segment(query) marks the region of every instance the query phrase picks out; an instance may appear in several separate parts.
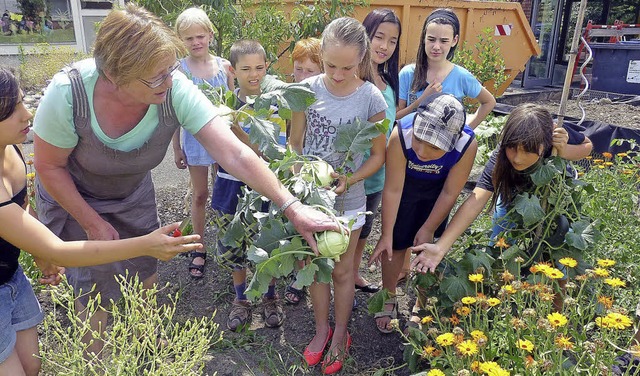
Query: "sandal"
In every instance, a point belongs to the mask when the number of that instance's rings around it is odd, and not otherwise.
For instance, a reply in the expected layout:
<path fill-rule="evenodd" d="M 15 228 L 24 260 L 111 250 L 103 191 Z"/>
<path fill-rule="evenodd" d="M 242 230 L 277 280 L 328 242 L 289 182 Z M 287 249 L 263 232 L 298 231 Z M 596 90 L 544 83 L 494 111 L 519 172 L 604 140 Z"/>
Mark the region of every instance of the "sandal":
<path fill-rule="evenodd" d="M 404 332 L 405 336 L 409 335 L 412 328 L 414 329 L 421 330 L 422 327 L 421 322 L 422 317 L 426 316 L 426 311 L 414 305 L 411 312 L 410 318 L 406 322 L 404 328 Z M 417 318 L 417 321 L 414 319 Z"/>
<path fill-rule="evenodd" d="M 191 277 L 195 279 L 199 279 L 203 278 L 204 274 L 207 253 L 203 252 L 192 251 L 191 254 L 192 259 L 190 264 L 188 266 L 189 273 Z M 200 265 L 193 262 L 197 258 L 202 258 L 205 262 Z M 198 272 L 200 274 L 194 274 L 194 271 Z"/>
<path fill-rule="evenodd" d="M 391 305 L 394 307 L 390 310 L 386 310 L 379 312 L 375 313 L 374 317 L 376 320 L 376 328 L 382 333 L 387 334 L 392 333 L 395 329 L 389 329 L 388 326 L 392 320 L 397 319 L 398 310 L 397 307 L 397 301 L 395 297 L 385 300 L 384 306 Z M 378 324 L 377 319 L 380 318 L 388 318 L 390 319 L 385 328 L 381 328 Z"/>
<path fill-rule="evenodd" d="M 305 297 L 305 292 L 304 288 L 300 289 L 293 287 L 293 283 L 292 283 L 287 286 L 284 296 L 284 300 L 285 300 L 287 304 L 296 305 Z"/>

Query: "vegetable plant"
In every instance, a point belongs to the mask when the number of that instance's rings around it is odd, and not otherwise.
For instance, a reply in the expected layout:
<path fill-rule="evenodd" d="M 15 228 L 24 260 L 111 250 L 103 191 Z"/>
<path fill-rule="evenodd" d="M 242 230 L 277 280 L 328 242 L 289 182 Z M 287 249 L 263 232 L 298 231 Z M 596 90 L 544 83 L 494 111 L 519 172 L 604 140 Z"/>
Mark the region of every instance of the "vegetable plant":
<path fill-rule="evenodd" d="M 248 254 L 248 260 L 255 264 L 255 271 L 246 291 L 247 298 L 254 301 L 267 291 L 269 282 L 273 279 L 287 276 L 293 272 L 298 260 L 306 260 L 305 266 L 296 275 L 298 286 L 308 286 L 315 280 L 322 282 L 330 282 L 333 268 L 340 255 L 345 252 L 348 241 L 347 232 L 317 234 L 321 254 L 316 256 L 305 241 L 295 230 L 293 226 L 273 205 L 266 212 L 262 211 L 266 198 L 245 186 L 239 200 L 235 215 L 219 230 L 218 237 L 224 245 L 235 248 L 244 247 Z M 292 112 L 302 112 L 315 101 L 315 96 L 306 84 L 283 82 L 272 76 L 267 76 L 261 81 L 261 95 L 249 99 L 247 105 L 233 112 L 233 94 L 205 89 L 205 94 L 215 103 L 224 107 L 223 112 L 234 122 L 242 121 L 249 130 L 249 140 L 258 150 L 283 185 L 304 203 L 335 217 L 334 207 L 336 194 L 328 187 L 333 179 L 330 175 L 334 168 L 314 155 L 302 155 L 278 145 L 277 137 L 281 127 L 275 122 L 291 119 Z M 356 169 L 354 159 L 372 147 L 371 140 L 384 132 L 388 125 L 388 120 L 377 123 L 357 119 L 351 123 L 339 125 L 334 145 L 335 150 L 342 155 L 342 164 L 336 168 L 336 172 L 347 175 Z M 353 223 L 340 223 L 349 229 Z M 298 167 L 302 173 L 294 173 L 294 167 Z"/>

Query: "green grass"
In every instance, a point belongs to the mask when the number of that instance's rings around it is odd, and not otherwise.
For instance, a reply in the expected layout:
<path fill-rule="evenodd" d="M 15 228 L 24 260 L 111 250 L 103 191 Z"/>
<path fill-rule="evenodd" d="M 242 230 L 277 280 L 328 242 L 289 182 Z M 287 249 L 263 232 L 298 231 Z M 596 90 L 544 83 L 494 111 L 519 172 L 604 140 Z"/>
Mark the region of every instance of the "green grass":
<path fill-rule="evenodd" d="M 50 34 L 41 34 L 37 33 L 27 34 L 16 34 L 8 36 L 4 35 L 0 35 L 0 44 L 16 44 L 43 43 L 45 42 L 52 43 L 75 42 L 74 28 L 69 28 L 64 30 L 60 29 L 53 30 Z"/>

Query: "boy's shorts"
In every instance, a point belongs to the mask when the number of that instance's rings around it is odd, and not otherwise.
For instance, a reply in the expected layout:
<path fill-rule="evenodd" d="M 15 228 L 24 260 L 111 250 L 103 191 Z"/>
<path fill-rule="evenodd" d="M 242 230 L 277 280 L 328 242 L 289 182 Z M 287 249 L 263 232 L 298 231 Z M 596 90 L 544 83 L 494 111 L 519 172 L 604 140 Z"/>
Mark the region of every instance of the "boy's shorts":
<path fill-rule="evenodd" d="M 4 362 L 11 354 L 15 348 L 16 340 L 16 332 L 28 329 L 34 327 L 42 322 L 44 316 L 39 303 L 27 278 L 20 266 L 11 279 L 7 283 L 0 285 L 0 363 Z"/>

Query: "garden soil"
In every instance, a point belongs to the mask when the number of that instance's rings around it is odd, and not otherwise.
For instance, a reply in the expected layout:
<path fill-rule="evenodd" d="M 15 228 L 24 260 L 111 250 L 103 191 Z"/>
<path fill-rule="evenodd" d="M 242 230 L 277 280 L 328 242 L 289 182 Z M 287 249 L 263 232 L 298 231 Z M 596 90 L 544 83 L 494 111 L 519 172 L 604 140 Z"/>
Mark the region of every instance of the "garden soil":
<path fill-rule="evenodd" d="M 274 329 L 265 327 L 258 308 L 254 309 L 252 328 L 246 333 L 234 333 L 226 330 L 226 319 L 234 296 L 230 272 L 215 264 L 214 257 L 215 231 L 211 228 L 206 231 L 204 240 L 209 253 L 209 257 L 203 279 L 193 280 L 187 272 L 188 257 L 179 256 L 168 262 L 160 262 L 159 277 L 161 284 L 168 284 L 166 291 L 172 293 L 181 292 L 177 310 L 178 320 L 185 320 L 191 317 L 214 316 L 224 334 L 224 342 L 212 348 L 206 361 L 205 374 L 225 376 L 238 375 L 321 375 L 320 367 L 307 368 L 301 355 L 305 347 L 314 335 L 313 311 L 308 296 L 297 306 L 285 306 L 286 319 L 282 327 Z M 377 330 L 372 315 L 368 314 L 366 304 L 370 295 L 356 291 L 357 305 L 354 309 L 348 327 L 353 339 L 349 360 L 345 364 L 343 375 L 373 375 L 376 370 L 398 368 L 385 374 L 410 375 L 409 371 L 403 366 L 401 337 L 397 333 L 383 334 Z M 152 172 L 156 186 L 159 212 L 162 224 L 185 219 L 185 195 L 188 183 L 188 172 L 175 168 L 171 150 L 161 165 Z M 640 106 L 620 105 L 605 103 L 590 103 L 587 112 L 587 120 L 598 120 L 631 128 L 640 128 Z M 375 223 L 360 270 L 363 276 L 372 283 L 380 284 L 380 272 L 378 268 L 369 269 L 366 265 L 366 259 L 380 234 L 379 218 Z M 407 293 L 405 285 L 400 287 L 399 294 L 399 311 L 402 325 L 408 316 L 413 297 L 411 292 Z M 558 103 L 540 102 L 554 113 L 559 107 Z M 569 103 L 567 116 L 579 117 L 579 113 L 572 113 L 574 104 Z M 279 281 L 278 290 L 282 297 L 287 281 Z M 31 145 L 26 145 L 26 151 L 31 153 Z"/>

